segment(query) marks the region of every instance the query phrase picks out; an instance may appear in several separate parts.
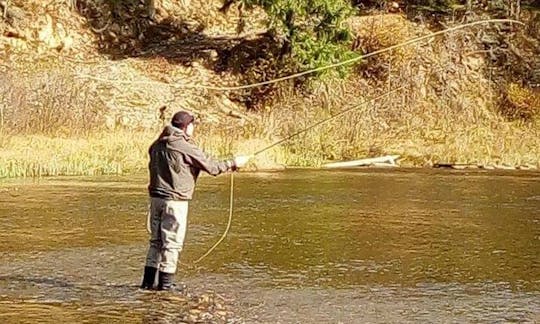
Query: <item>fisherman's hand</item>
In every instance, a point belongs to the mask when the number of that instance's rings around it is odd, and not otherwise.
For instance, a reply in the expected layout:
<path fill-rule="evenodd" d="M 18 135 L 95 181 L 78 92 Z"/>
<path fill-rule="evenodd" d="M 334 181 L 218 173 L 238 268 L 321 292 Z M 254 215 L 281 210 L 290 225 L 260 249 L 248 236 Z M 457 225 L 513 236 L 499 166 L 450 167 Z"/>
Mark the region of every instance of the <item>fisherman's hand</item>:
<path fill-rule="evenodd" d="M 249 160 L 250 160 L 251 156 L 236 156 L 234 159 L 234 163 L 237 168 L 241 168 L 245 166 Z"/>

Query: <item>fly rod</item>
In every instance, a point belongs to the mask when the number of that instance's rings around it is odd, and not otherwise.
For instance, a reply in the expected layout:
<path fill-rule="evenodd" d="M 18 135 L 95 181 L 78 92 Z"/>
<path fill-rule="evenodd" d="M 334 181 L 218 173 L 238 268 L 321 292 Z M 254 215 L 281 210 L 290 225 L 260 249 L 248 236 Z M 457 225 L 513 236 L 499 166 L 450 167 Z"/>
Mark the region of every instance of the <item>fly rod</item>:
<path fill-rule="evenodd" d="M 332 115 L 309 126 L 286 137 L 275 142 L 270 145 L 259 150 L 252 154 L 251 156 L 254 157 L 262 153 L 287 141 L 314 128 L 330 121 L 347 113 L 351 111 L 359 108 L 370 102 L 373 102 L 389 95 L 403 89 L 405 87 L 402 86 L 366 100 L 365 100 L 358 104 L 352 106 L 348 108 L 342 110 L 337 113 Z"/>
<path fill-rule="evenodd" d="M 391 90 L 377 96 L 364 100 L 358 104 L 342 110 L 301 130 L 294 133 L 284 138 L 279 140 L 268 146 L 259 150 L 249 156 L 254 157 L 293 138 L 310 130 L 345 114 L 361 107 L 368 103 L 378 100 L 405 88 L 404 86 L 398 88 Z M 200 262 L 210 254 L 224 240 L 228 233 L 231 226 L 233 213 L 234 191 L 234 173 L 231 173 L 230 182 L 229 212 L 228 222 L 225 231 L 217 242 L 200 257 L 192 263 L 196 264 Z"/>

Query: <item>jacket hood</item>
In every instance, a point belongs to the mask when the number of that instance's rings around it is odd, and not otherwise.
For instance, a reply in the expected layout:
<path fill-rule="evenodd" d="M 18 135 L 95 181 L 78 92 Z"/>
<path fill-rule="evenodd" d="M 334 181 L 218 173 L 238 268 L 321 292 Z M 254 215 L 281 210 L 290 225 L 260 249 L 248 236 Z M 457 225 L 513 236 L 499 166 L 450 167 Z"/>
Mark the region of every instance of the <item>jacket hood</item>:
<path fill-rule="evenodd" d="M 159 137 L 159 141 L 164 141 L 169 143 L 180 140 L 185 139 L 183 140 L 189 141 L 190 137 L 182 130 L 178 128 L 171 125 L 167 125 L 163 130 Z"/>

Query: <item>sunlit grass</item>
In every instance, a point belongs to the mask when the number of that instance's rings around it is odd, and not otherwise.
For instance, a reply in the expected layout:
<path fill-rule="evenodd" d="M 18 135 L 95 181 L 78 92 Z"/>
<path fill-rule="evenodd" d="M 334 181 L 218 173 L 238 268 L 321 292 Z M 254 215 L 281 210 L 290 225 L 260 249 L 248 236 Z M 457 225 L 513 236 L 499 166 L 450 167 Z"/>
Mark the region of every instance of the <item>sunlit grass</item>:
<path fill-rule="evenodd" d="M 57 176 L 62 175 L 116 175 L 146 172 L 148 161 L 148 148 L 159 134 L 154 132 L 134 132 L 133 131 L 97 132 L 87 136 L 75 137 L 56 137 L 40 135 L 3 135 L 0 139 L 0 178 Z M 238 154 L 250 154 L 268 144 L 262 140 L 248 140 L 232 142 L 227 136 L 202 132 L 196 136 L 196 140 L 206 153 L 217 159 L 227 159 L 232 157 L 234 152 Z M 284 160 L 277 150 L 271 150 L 272 154 L 262 154 L 252 161 L 251 167 L 266 168 L 272 168 Z"/>
<path fill-rule="evenodd" d="M 354 159 L 387 154 L 397 154 L 401 156 L 401 164 L 405 166 L 429 166 L 435 163 L 444 162 L 483 165 L 500 165 L 517 166 L 526 165 L 537 167 L 540 160 L 540 141 L 538 121 L 529 125 L 507 122 L 498 123 L 491 127 L 487 124 L 473 125 L 459 124 L 449 121 L 428 125 L 424 123 L 424 129 L 403 126 L 384 133 L 370 133 L 366 124 L 349 125 L 350 119 L 343 122 L 336 121 L 301 135 L 284 144 L 257 155 L 249 165 L 249 169 L 276 169 L 284 166 L 317 167 L 328 161 Z M 98 132 L 91 135 L 73 138 L 30 135 L 1 136 L 0 145 L 0 178 L 53 176 L 62 175 L 116 175 L 146 172 L 148 160 L 148 147 L 159 134 L 152 132 L 115 131 L 111 132 Z M 272 144 L 278 137 L 257 139 L 257 134 L 253 131 L 222 134 L 217 131 L 202 131 L 196 137 L 200 146 L 214 157 L 224 159 L 237 154 L 251 154 Z M 356 134 L 354 140 L 350 139 L 351 134 Z"/>
<path fill-rule="evenodd" d="M 0 161 L 0 177 L 32 177 L 66 175 L 85 175 L 118 174 L 137 172 L 145 168 L 147 163 L 147 145 L 152 138 L 150 133 L 117 132 L 111 133 L 101 132 L 89 136 L 69 138 L 61 137 L 50 137 L 39 135 L 22 135 L 8 136 L 2 142 Z"/>

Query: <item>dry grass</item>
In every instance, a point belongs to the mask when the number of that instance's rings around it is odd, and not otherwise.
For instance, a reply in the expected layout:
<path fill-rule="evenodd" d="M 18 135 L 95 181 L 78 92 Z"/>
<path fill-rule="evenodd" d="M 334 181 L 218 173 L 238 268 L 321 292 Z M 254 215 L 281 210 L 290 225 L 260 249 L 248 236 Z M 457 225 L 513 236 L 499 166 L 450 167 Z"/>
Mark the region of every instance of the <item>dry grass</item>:
<path fill-rule="evenodd" d="M 482 55 L 478 43 L 469 41 L 475 37 L 476 29 L 449 34 L 425 44 L 402 49 L 387 56 L 377 57 L 359 68 L 360 75 L 350 77 L 346 80 L 331 80 L 312 84 L 311 92 L 304 96 L 292 96 L 284 98 L 266 114 L 276 128 L 271 127 L 277 137 L 286 136 L 351 105 L 357 104 L 372 96 L 404 85 L 405 90 L 397 94 L 361 108 L 291 141 L 284 147 L 287 164 L 316 166 L 328 160 L 342 160 L 389 154 L 398 154 L 402 156 L 401 164 L 409 166 L 426 166 L 444 162 L 490 165 L 504 164 L 512 166 L 529 165 L 538 166 L 540 159 L 540 125 L 537 117 L 530 115 L 529 121 L 517 120 L 508 122 L 500 113 L 498 88 L 489 78 L 489 66 Z M 376 39 L 368 45 L 374 50 L 399 43 L 405 35 L 411 35 L 410 29 L 414 27 L 401 16 L 361 18 L 364 29 L 357 31 L 365 40 Z M 522 91 L 513 97 L 515 105 L 531 108 L 538 107 L 534 97 Z M 267 130 L 259 130 L 259 133 L 272 133 Z"/>
<path fill-rule="evenodd" d="M 87 136 L 75 138 L 52 137 L 39 135 L 15 135 L 2 139 L 0 150 L 0 177 L 31 177 L 65 175 L 89 175 L 130 173 L 140 171 L 146 167 L 146 155 L 148 143 L 152 140 L 149 133 L 116 132 L 114 133 L 98 133 Z"/>
<path fill-rule="evenodd" d="M 503 118 L 493 119 L 479 119 L 472 124 L 451 115 L 439 118 L 432 117 L 427 114 L 415 116 L 405 116 L 401 119 L 383 117 L 386 109 L 383 104 L 365 106 L 356 111 L 297 137 L 279 148 L 279 153 L 266 158 L 287 165 L 316 167 L 331 160 L 345 160 L 392 154 L 397 154 L 401 156 L 400 164 L 404 166 L 428 166 L 443 162 L 483 165 L 533 166 L 540 167 L 540 120 L 524 123 L 519 121 L 507 122 Z M 290 112 L 290 119 L 279 118 L 271 124 L 282 124 L 284 128 L 274 129 L 278 138 L 299 130 L 313 122 L 328 116 L 328 112 L 321 109 L 314 109 L 308 113 L 306 105 L 304 111 Z M 433 106 L 425 109 L 437 109 Z"/>
<path fill-rule="evenodd" d="M 540 115 L 540 90 L 533 90 L 519 85 L 515 83 L 511 83 L 507 86 L 505 99 L 502 104 L 502 111 L 509 119 L 521 119 L 530 120 Z"/>
<path fill-rule="evenodd" d="M 32 66 L 33 72 L 30 68 L 22 69 L 16 69 L 5 74 L 0 83 L 0 95 L 3 99 L 0 103 L 2 107 L 2 127 L 7 131 L 14 133 L 70 134 L 78 134 L 83 133 L 90 129 L 95 129 L 103 125 L 104 104 L 95 96 L 96 89 L 84 82 L 76 81 L 71 73 L 67 70 L 59 67 L 57 62 L 50 65 L 46 60 Z"/>
<path fill-rule="evenodd" d="M 98 132 L 78 137 L 56 137 L 40 135 L 0 135 L 0 178 L 57 176 L 64 175 L 100 175 L 105 174 L 114 175 L 146 172 L 148 160 L 148 148 L 159 133 L 146 131 L 140 132 L 121 130 L 109 132 Z M 232 152 L 249 154 L 269 144 L 264 141 L 247 139 L 243 141 L 237 140 L 219 131 L 210 128 L 197 135 L 198 143 L 205 152 L 218 159 L 232 158 Z M 258 156 L 251 166 L 253 168 L 275 168 L 278 164 L 280 155 L 274 153 L 280 150 L 273 150 L 274 154 Z"/>
<path fill-rule="evenodd" d="M 440 162 L 448 162 L 487 165 L 505 164 L 511 166 L 529 165 L 539 167 L 540 155 L 540 121 L 526 125 L 515 122 L 484 123 L 477 125 L 456 124 L 446 119 L 430 125 L 427 120 L 415 120 L 408 127 L 405 122 L 382 133 L 373 124 L 371 118 L 380 105 L 361 109 L 342 120 L 336 120 L 316 130 L 305 133 L 283 146 L 279 146 L 260 155 L 250 164 L 250 169 L 275 169 L 281 165 L 298 166 L 319 166 L 324 162 L 335 159 L 350 159 L 387 154 L 398 154 L 402 156 L 401 164 L 405 166 L 425 166 Z M 148 147 L 157 135 L 153 132 L 117 131 L 111 132 L 100 132 L 76 138 L 70 137 L 50 137 L 38 135 L 1 136 L 0 141 L 0 178 L 13 177 L 39 177 L 43 176 L 119 174 L 146 172 Z M 259 127 L 268 127 L 267 131 L 273 129 L 276 135 L 262 139 L 256 139 L 256 134 L 250 130 L 232 132 L 209 127 L 197 136 L 201 147 L 212 156 L 225 159 L 235 154 L 251 154 L 271 144 L 273 140 L 279 139 L 279 134 L 286 135 L 282 129 L 272 128 L 276 124 L 284 120 L 267 119 Z M 289 125 L 291 131 L 306 126 L 312 119 L 305 118 Z M 419 129 L 414 123 L 421 123 L 425 126 Z M 326 113 L 319 110 L 320 117 Z"/>
<path fill-rule="evenodd" d="M 421 36 L 429 32 L 424 26 L 420 26 L 413 24 L 403 16 L 398 14 L 385 14 L 378 15 L 355 17 L 351 18 L 346 22 L 356 40 L 353 45 L 355 50 L 358 50 L 363 53 L 369 53 L 379 49 L 388 47 L 408 40 L 415 37 Z M 390 53 L 384 54 L 381 57 L 386 60 L 391 59 L 395 64 L 402 64 L 414 58 L 417 54 L 414 47 L 402 47 L 395 50 Z"/>

